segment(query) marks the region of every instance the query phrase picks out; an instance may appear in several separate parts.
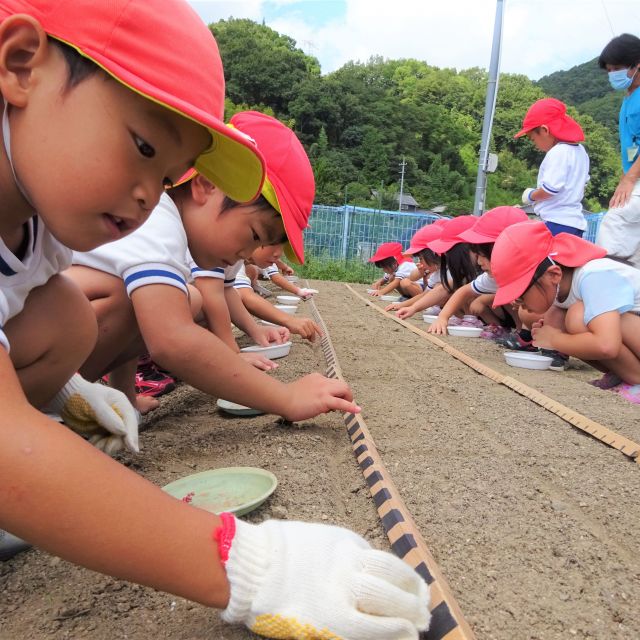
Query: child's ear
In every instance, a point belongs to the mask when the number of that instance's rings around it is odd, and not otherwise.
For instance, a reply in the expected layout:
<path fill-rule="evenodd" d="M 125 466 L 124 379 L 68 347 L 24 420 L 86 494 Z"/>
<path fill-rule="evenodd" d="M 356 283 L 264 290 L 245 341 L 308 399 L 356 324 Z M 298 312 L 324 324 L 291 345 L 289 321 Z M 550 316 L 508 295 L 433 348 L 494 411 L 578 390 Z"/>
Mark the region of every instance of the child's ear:
<path fill-rule="evenodd" d="M 561 281 L 563 273 L 562 269 L 558 264 L 550 266 L 546 273 L 549 277 L 553 285 L 557 284 Z"/>
<path fill-rule="evenodd" d="M 202 175 L 198 173 L 191 181 L 191 194 L 195 203 L 201 206 L 204 205 L 217 188 L 206 178 Z"/>
<path fill-rule="evenodd" d="M 28 93 L 34 82 L 34 71 L 46 58 L 49 51 L 49 44 L 47 36 L 39 22 L 30 16 L 24 15 L 12 15 L 0 24 L 0 91 L 6 103 L 19 107 L 25 106 L 28 98 Z"/>

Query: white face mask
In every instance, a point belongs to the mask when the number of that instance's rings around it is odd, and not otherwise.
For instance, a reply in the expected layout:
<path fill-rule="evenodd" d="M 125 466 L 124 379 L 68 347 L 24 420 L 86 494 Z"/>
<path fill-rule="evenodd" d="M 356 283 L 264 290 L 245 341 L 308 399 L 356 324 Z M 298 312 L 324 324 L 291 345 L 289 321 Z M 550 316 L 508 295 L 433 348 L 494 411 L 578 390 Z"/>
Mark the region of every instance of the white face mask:
<path fill-rule="evenodd" d="M 11 148 L 11 138 L 8 113 L 8 105 L 5 101 L 2 119 L 2 129 L 3 141 L 6 154 L 16 186 L 29 205 L 33 207 L 31 200 L 26 193 L 21 183 L 16 175 L 12 159 Z"/>

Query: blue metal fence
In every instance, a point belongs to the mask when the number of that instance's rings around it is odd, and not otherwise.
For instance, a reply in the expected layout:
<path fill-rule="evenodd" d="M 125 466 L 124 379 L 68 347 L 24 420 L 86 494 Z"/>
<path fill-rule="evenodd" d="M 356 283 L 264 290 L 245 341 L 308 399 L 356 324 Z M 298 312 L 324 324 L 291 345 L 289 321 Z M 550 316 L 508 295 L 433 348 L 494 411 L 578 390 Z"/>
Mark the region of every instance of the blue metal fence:
<path fill-rule="evenodd" d="M 407 247 L 412 236 L 418 229 L 441 218 L 437 214 L 400 212 L 349 206 L 337 207 L 314 205 L 310 221 L 311 225 L 305 232 L 305 252 L 307 256 L 329 261 L 342 260 L 358 260 L 366 263 L 373 254 L 377 246 L 383 242 L 396 241 Z M 588 227 L 584 237 L 593 242 L 604 213 L 587 214 Z"/>

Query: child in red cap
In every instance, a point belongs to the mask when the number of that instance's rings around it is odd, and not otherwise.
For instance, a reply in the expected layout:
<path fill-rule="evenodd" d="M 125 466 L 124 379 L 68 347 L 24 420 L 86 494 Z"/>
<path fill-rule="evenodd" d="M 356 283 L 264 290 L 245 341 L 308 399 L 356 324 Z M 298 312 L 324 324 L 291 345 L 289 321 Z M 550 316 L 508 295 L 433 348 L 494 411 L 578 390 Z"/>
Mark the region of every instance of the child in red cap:
<path fill-rule="evenodd" d="M 213 35 L 183 0 L 134 0 L 106 2 L 87 0 L 0 0 L 0 91 L 4 100 L 3 144 L 0 150 L 0 322 L 3 326 L 0 353 L 0 435 L 0 526 L 48 551 L 98 571 L 174 593 L 209 606 L 224 608 L 227 621 L 241 622 L 272 638 L 297 628 L 348 637 L 384 638 L 415 634 L 428 626 L 428 589 L 420 577 L 396 557 L 375 551 L 357 534 L 335 527 L 273 520 L 256 526 L 203 511 L 168 495 L 36 409 L 55 395 L 65 420 L 110 428 L 134 446 L 138 431 L 131 432 L 121 393 L 77 380 L 62 395 L 58 392 L 86 358 L 96 339 L 95 315 L 79 289 L 58 273 L 70 263 L 70 248 L 85 251 L 134 231 L 149 216 L 165 188 L 194 164 L 211 182 L 241 203 L 260 194 L 265 165 L 253 141 L 223 125 L 224 77 Z M 363 586 L 373 579 L 384 586 L 374 593 Z M 343 401 L 351 407 L 349 391 Z"/>
<path fill-rule="evenodd" d="M 490 262 L 493 244 L 502 231 L 510 225 L 529 220 L 527 216 L 519 207 L 501 206 L 485 212 L 471 228 L 459 234 L 459 238 L 471 246 L 471 251 L 482 271 L 473 281 L 461 287 L 454 292 L 444 306 L 437 319 L 428 329 L 429 333 L 446 335 L 450 318 L 461 311 L 480 317 L 489 325 L 483 333 L 483 337 L 497 338 L 507 334 L 508 330 L 502 327 L 514 327 L 514 320 L 509 307 L 502 307 L 493 312 L 491 308 L 497 288 L 497 284 L 491 274 Z"/>
<path fill-rule="evenodd" d="M 544 318 L 533 326 L 534 344 L 542 348 L 557 350 L 589 362 L 607 374 L 597 385 L 602 387 L 617 385 L 615 389 L 632 402 L 640 403 L 640 270 L 605 257 L 606 250 L 571 234 L 559 234 L 554 237 L 542 222 L 527 222 L 513 225 L 504 230 L 495 243 L 491 261 L 492 273 L 498 285 L 494 306 L 519 300 L 525 308 L 536 314 L 544 314 Z"/>
<path fill-rule="evenodd" d="M 404 319 L 411 317 L 416 313 L 424 310 L 435 305 L 439 306 L 444 304 L 457 289 L 471 281 L 477 276 L 477 269 L 472 261 L 469 246 L 460 239 L 459 234 L 473 226 L 478 218 L 470 215 L 463 215 L 449 220 L 445 220 L 441 227 L 426 243 L 426 248 L 439 255 L 440 263 L 439 271 L 440 281 L 432 291 L 426 291 L 406 306 L 398 309 L 396 313 L 397 317 Z"/>
<path fill-rule="evenodd" d="M 539 169 L 537 187 L 524 189 L 522 200 L 524 204 L 533 204 L 534 212 L 542 219 L 553 234 L 567 232 L 581 237 L 587 226 L 582 210 L 585 186 L 589 179 L 589 157 L 584 147 L 578 143 L 585 138 L 579 123 L 566 114 L 566 106 L 560 101 L 554 98 L 545 98 L 535 102 L 526 113 L 522 128 L 514 137 L 526 135 L 538 149 L 546 153 Z"/>
<path fill-rule="evenodd" d="M 398 242 L 388 242 L 380 245 L 373 256 L 368 260 L 384 271 L 384 276 L 372 284 L 369 293 L 373 296 L 383 296 L 396 290 L 402 295 L 410 298 L 420 293 L 421 289 L 412 277 L 420 275 L 413 260 L 404 256 L 402 252 L 402 245 Z"/>

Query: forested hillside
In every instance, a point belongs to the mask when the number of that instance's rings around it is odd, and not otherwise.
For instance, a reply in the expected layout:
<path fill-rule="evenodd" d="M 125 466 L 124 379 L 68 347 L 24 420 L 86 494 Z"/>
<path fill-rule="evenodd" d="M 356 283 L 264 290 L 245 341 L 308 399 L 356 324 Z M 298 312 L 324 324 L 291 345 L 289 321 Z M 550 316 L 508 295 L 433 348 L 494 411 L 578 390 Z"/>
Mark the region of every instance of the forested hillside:
<path fill-rule="evenodd" d="M 381 198 L 383 207 L 396 208 L 392 201 L 399 189 L 399 163 L 406 158 L 405 191 L 411 193 L 423 209 L 445 204 L 450 215 L 472 210 L 488 73 L 477 68 L 461 71 L 433 67 L 420 60 L 371 58 L 367 63 L 350 63 L 322 77 L 318 61 L 300 50 L 293 39 L 246 19 L 228 19 L 210 25 L 220 47 L 227 83 L 227 118 L 240 109 L 252 108 L 271 113 L 289 124 L 305 143 L 315 170 L 318 203 L 376 205 L 371 199 L 374 189 Z M 543 88 L 522 75 L 502 74 L 494 122 L 492 151 L 499 153 L 499 169 L 488 178 L 487 206 L 519 203 L 523 188 L 534 185 L 538 166 L 543 157 L 527 139 L 513 140 L 529 104 L 546 95 Z M 584 127 L 592 168 L 586 204 L 592 211 L 604 208 L 615 186 L 615 177 L 619 171 L 619 159 L 611 133 L 590 114 L 570 107 L 569 111 Z M 568 79 L 566 89 L 574 85 Z"/>
<path fill-rule="evenodd" d="M 590 61 L 574 67 L 566 71 L 560 71 L 541 78 L 537 83 L 547 95 L 553 96 L 569 104 L 573 105 L 582 113 L 591 115 L 595 121 L 601 123 L 610 131 L 612 140 L 616 142 L 618 114 L 623 94 L 612 90 L 607 78 L 607 73 L 598 67 L 598 58 Z"/>

